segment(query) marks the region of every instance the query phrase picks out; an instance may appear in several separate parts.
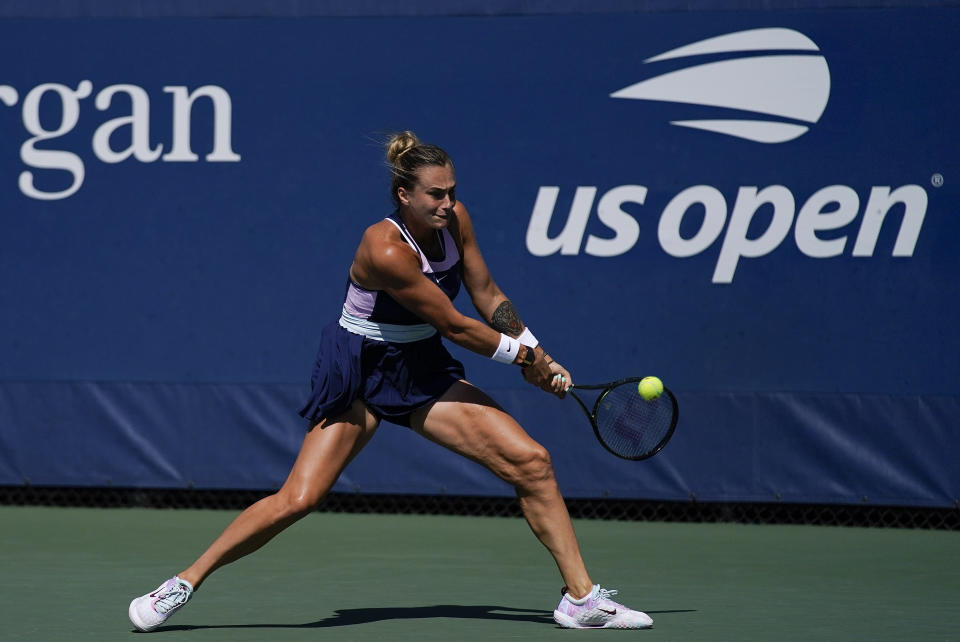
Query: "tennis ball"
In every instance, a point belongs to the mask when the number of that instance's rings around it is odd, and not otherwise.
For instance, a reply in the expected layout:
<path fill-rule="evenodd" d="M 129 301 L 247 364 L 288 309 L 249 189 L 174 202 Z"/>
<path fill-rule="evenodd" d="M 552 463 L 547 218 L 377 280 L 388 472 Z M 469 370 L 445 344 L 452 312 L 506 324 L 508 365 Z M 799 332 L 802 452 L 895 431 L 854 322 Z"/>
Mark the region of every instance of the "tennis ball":
<path fill-rule="evenodd" d="M 658 398 L 662 393 L 664 388 L 663 384 L 659 378 L 653 376 L 649 376 L 642 379 L 638 385 L 638 391 L 642 398 L 648 401 Z"/>

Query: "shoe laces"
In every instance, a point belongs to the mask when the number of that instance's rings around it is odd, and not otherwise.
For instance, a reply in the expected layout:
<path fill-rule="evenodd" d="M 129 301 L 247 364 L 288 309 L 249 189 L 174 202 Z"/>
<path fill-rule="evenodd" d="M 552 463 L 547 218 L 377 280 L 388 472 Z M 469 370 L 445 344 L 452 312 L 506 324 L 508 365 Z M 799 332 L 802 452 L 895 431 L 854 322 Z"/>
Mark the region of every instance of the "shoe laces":
<path fill-rule="evenodd" d="M 617 589 L 607 589 L 600 587 L 598 589 L 596 598 L 597 602 L 606 602 L 620 608 L 628 608 L 611 599 L 611 597 L 618 594 Z"/>
<path fill-rule="evenodd" d="M 606 589 L 599 586 L 597 598 L 602 599 L 608 599 L 613 596 L 618 594 L 618 590 L 614 589 Z"/>
<path fill-rule="evenodd" d="M 165 592 L 159 594 L 153 605 L 154 609 L 161 614 L 165 614 L 177 608 L 182 605 L 189 599 L 190 593 L 182 584 L 178 583 L 175 586 Z"/>

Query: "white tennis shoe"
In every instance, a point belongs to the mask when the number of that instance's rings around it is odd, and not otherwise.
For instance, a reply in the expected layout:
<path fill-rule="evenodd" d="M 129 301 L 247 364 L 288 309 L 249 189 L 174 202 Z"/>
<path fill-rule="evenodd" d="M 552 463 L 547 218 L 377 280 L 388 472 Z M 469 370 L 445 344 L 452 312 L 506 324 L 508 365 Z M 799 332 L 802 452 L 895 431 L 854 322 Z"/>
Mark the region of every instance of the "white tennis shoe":
<path fill-rule="evenodd" d="M 573 599 L 565 586 L 562 592 L 563 596 L 553 615 L 555 622 L 562 627 L 586 629 L 594 628 L 644 629 L 652 627 L 653 621 L 646 613 L 630 609 L 610 599 L 611 596 L 616 595 L 619 591 L 606 589 L 594 584 L 591 594 L 579 599 Z"/>
<path fill-rule="evenodd" d="M 194 590 L 190 583 L 180 578 L 175 576 L 162 584 L 154 591 L 131 601 L 128 612 L 129 619 L 138 630 L 144 632 L 152 631 L 162 624 L 191 598 Z"/>

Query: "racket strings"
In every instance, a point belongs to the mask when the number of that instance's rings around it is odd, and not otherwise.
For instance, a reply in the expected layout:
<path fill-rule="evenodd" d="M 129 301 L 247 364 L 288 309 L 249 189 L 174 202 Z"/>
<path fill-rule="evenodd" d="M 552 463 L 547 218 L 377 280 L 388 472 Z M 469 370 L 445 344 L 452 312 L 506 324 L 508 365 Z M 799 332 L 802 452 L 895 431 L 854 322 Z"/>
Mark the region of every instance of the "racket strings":
<path fill-rule="evenodd" d="M 639 457 L 655 451 L 669 435 L 673 427 L 674 412 L 672 400 L 666 393 L 656 399 L 647 401 L 638 393 L 636 384 L 631 383 L 615 387 L 601 397 L 596 412 L 596 424 L 600 438 L 609 448 L 625 457 Z"/>

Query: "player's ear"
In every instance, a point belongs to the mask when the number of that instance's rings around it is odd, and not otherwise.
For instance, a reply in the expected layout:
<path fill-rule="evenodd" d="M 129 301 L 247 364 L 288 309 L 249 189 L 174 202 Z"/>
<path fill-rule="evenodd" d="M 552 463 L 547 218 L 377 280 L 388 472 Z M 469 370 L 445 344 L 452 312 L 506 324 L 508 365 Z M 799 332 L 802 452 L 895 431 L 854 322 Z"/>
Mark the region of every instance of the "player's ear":
<path fill-rule="evenodd" d="M 410 205 L 410 196 L 406 188 L 402 187 L 398 187 L 397 193 L 400 201 L 403 205 Z"/>

